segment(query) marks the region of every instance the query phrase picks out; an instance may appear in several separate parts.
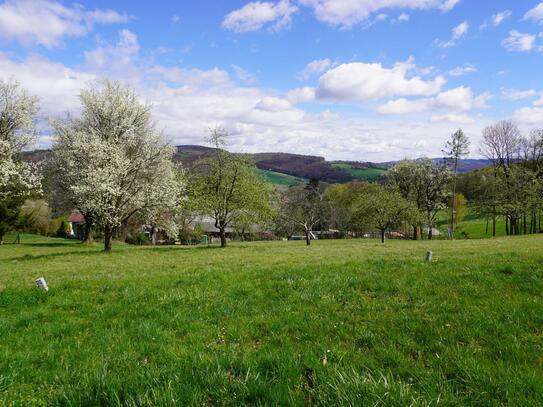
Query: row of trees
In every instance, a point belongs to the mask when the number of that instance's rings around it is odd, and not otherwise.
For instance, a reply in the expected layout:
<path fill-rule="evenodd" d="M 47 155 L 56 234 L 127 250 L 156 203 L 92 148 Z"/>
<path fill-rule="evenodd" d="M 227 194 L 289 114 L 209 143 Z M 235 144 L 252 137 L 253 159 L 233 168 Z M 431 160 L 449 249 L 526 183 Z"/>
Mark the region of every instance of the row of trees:
<path fill-rule="evenodd" d="M 82 213 L 86 222 L 86 241 L 91 242 L 94 230 L 100 230 L 104 238 L 104 249 L 110 252 L 115 232 L 130 223 L 149 226 L 153 237 L 158 229 L 174 238 L 194 213 L 212 215 L 220 232 L 222 246 L 226 245 L 226 230 L 232 223 L 255 222 L 263 220 L 271 213 L 269 186 L 251 170 L 253 166 L 245 156 L 228 153 L 223 149 L 226 133 L 218 128 L 211 133 L 210 141 L 216 148 L 216 157 L 201 164 L 190 174 L 173 161 L 174 150 L 157 129 L 152 119 L 150 106 L 141 102 L 133 90 L 119 83 L 106 80 L 80 93 L 81 116 L 49 120 L 54 132 L 52 154 L 39 171 L 35 166 L 23 161 L 23 150 L 34 142 L 38 117 L 38 100 L 30 96 L 14 81 L 0 81 L 0 242 L 6 232 L 21 223 L 21 210 L 26 199 L 42 195 L 42 180 L 38 174 L 43 174 L 43 193 L 54 215 L 68 214 L 75 210 Z"/>
<path fill-rule="evenodd" d="M 465 193 L 472 195 L 476 210 L 492 222 L 492 235 L 496 236 L 496 223 L 499 218 L 505 219 L 506 235 L 514 235 L 532 233 L 536 233 L 541 230 L 541 213 L 543 209 L 543 129 L 533 129 L 528 137 L 523 137 L 519 129 L 512 121 L 501 121 L 484 129 L 480 152 L 492 162 L 492 167 L 470 176 L 473 190 Z"/>
<path fill-rule="evenodd" d="M 529 138 L 522 138 L 514 123 L 500 122 L 484 130 L 481 152 L 493 162 L 492 168 L 476 173 L 479 179 L 471 184 L 458 174 L 459 163 L 469 152 L 470 141 L 460 129 L 452 135 L 444 150 L 447 159 L 440 166 L 428 159 L 402 161 L 389 170 L 383 182 L 373 184 L 357 182 L 326 187 L 314 179 L 306 185 L 294 186 L 279 194 L 258 176 L 250 159 L 242 154 L 233 154 L 226 151 L 227 133 L 219 128 L 212 130 L 208 141 L 214 148 L 214 157 L 197 163 L 189 172 L 173 160 L 174 150 L 153 123 L 150 106 L 141 102 L 133 90 L 117 82 L 103 81 L 96 86 L 83 90 L 80 95 L 81 115 L 49 120 L 54 131 L 52 154 L 40 172 L 35 166 L 23 161 L 22 152 L 35 138 L 39 101 L 28 95 L 16 82 L 0 82 L 0 241 L 8 229 L 14 227 L 25 199 L 41 195 L 41 185 L 50 208 L 56 215 L 67 214 L 74 210 L 81 212 L 86 220 L 86 241 L 92 241 L 93 231 L 100 230 L 104 238 L 104 250 L 111 251 L 114 234 L 129 223 L 148 226 L 154 241 L 158 229 L 175 239 L 198 215 L 212 216 L 224 247 L 227 243 L 227 230 L 234 225 L 242 230 L 258 223 L 285 235 L 302 232 L 310 245 L 312 231 L 332 228 L 344 232 L 379 232 L 383 242 L 387 231 L 410 228 L 413 239 L 421 238 L 425 231 L 431 240 L 438 214 L 449 208 L 449 235 L 451 239 L 462 198 L 457 192 L 469 193 L 478 211 L 495 220 L 501 216 L 507 220 L 508 233 L 535 231 L 542 200 L 543 131 L 534 131 Z M 476 185 L 473 191 L 467 191 L 466 184 Z M 39 173 L 44 175 L 42 184 Z"/>

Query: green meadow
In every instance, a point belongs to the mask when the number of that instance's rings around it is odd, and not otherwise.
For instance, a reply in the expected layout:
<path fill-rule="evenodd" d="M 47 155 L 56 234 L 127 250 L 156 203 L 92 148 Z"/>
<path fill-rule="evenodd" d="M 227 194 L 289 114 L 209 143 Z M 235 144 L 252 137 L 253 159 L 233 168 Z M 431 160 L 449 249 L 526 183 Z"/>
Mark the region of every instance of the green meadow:
<path fill-rule="evenodd" d="M 303 178 L 298 177 L 273 171 L 256 168 L 255 171 L 265 179 L 268 182 L 275 186 L 285 188 L 294 185 L 303 184 L 307 182 L 307 180 Z"/>
<path fill-rule="evenodd" d="M 351 164 L 339 162 L 333 162 L 333 167 L 342 169 L 346 171 L 350 175 L 355 178 L 359 180 L 371 181 L 376 179 L 385 174 L 387 170 L 383 168 L 355 168 L 350 165 Z"/>
<path fill-rule="evenodd" d="M 129 406 L 214 405 L 479 406 L 543 406 L 543 236 L 447 241 L 388 241 L 383 245 L 374 240 L 317 241 L 307 248 L 304 242 L 235 243 L 224 249 L 213 247 L 136 247 L 117 244 L 111 253 L 103 253 L 101 245 L 87 246 L 71 241 L 24 235 L 21 244 L 0 246 L 0 405 L 124 405 Z M 34 279 L 45 276 L 51 290 L 43 292 L 35 288 Z M 424 263 L 425 251 L 433 250 L 434 262 Z"/>

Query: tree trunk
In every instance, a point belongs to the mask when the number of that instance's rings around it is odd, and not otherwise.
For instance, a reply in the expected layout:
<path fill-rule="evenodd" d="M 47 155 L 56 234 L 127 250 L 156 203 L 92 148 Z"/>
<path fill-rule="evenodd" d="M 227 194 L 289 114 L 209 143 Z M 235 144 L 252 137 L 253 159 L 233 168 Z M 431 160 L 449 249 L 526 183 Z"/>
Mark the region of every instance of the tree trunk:
<path fill-rule="evenodd" d="M 4 243 L 3 237 L 4 239 L 4 233 L 2 232 L 0 232 L 0 245 L 3 245 Z"/>
<path fill-rule="evenodd" d="M 506 225 L 505 223 L 506 232 L 506 236 L 509 236 L 510 232 L 509 227 L 509 219 L 507 216 L 505 219 Z"/>
<path fill-rule="evenodd" d="M 493 237 L 496 237 L 496 217 L 494 213 L 493 217 L 492 230 L 493 228 L 492 233 Z"/>
<path fill-rule="evenodd" d="M 381 243 L 385 243 L 385 231 L 383 228 L 381 231 Z"/>
<path fill-rule="evenodd" d="M 305 231 L 306 242 L 306 246 L 310 246 L 311 242 L 311 240 L 310 231 L 308 230 Z"/>
<path fill-rule="evenodd" d="M 104 229 L 104 251 L 106 252 L 110 252 L 112 249 L 112 230 L 111 226 L 105 226 Z"/>
<path fill-rule="evenodd" d="M 418 225 L 414 225 L 413 228 L 413 240 L 418 240 Z"/>
<path fill-rule="evenodd" d="M 432 240 L 433 234 L 433 229 L 430 225 L 428 229 L 428 240 Z"/>
<path fill-rule="evenodd" d="M 221 247 L 226 247 L 227 245 L 227 241 L 226 236 L 225 227 L 221 227 L 220 229 L 219 227 L 220 235 Z"/>
<path fill-rule="evenodd" d="M 93 235 L 92 231 L 93 227 L 93 222 L 91 218 L 86 216 L 85 217 L 85 226 L 83 243 L 87 244 L 91 244 L 93 241 Z"/>
<path fill-rule="evenodd" d="M 151 244 L 154 246 L 156 246 L 157 242 L 157 229 L 153 226 L 152 225 L 151 232 Z"/>

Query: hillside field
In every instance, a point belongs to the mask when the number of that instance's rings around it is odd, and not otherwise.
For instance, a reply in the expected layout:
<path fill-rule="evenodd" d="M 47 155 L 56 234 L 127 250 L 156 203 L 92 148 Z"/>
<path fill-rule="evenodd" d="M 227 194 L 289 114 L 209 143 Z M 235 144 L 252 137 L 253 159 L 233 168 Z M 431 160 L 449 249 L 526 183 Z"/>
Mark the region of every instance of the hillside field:
<path fill-rule="evenodd" d="M 355 168 L 351 165 L 347 163 L 341 162 L 335 162 L 331 165 L 335 168 L 338 168 L 346 171 L 349 175 L 358 180 L 371 181 L 375 180 L 386 173 L 387 170 L 384 168 L 373 167 L 363 168 Z"/>
<path fill-rule="evenodd" d="M 307 183 L 307 179 L 296 177 L 290 175 L 262 169 L 257 168 L 256 172 L 263 177 L 265 181 L 277 187 L 287 188 L 291 186 Z"/>
<path fill-rule="evenodd" d="M 383 245 L 374 240 L 315 241 L 309 248 L 302 242 L 236 243 L 227 248 L 137 247 L 118 244 L 110 254 L 103 253 L 99 244 L 88 247 L 72 241 L 24 235 L 21 244 L 0 246 L 0 405 L 233 405 L 471 406 L 543 406 L 543 236 L 453 241 L 388 241 Z M 37 291 L 33 281 L 42 275 L 48 280 L 50 292 Z M 422 260 L 427 250 L 433 250 L 435 262 L 428 264 Z"/>

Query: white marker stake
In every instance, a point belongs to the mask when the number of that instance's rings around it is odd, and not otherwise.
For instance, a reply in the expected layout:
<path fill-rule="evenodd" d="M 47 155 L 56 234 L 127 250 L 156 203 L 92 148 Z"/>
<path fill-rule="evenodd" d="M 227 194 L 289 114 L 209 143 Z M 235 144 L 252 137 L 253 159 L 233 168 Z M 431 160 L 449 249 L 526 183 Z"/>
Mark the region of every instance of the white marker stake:
<path fill-rule="evenodd" d="M 432 262 L 433 255 L 432 251 L 428 251 L 426 254 L 426 262 Z"/>
<path fill-rule="evenodd" d="M 45 278 L 41 277 L 35 280 L 35 281 L 38 288 L 43 290 L 48 291 L 48 286 L 46 281 Z"/>

